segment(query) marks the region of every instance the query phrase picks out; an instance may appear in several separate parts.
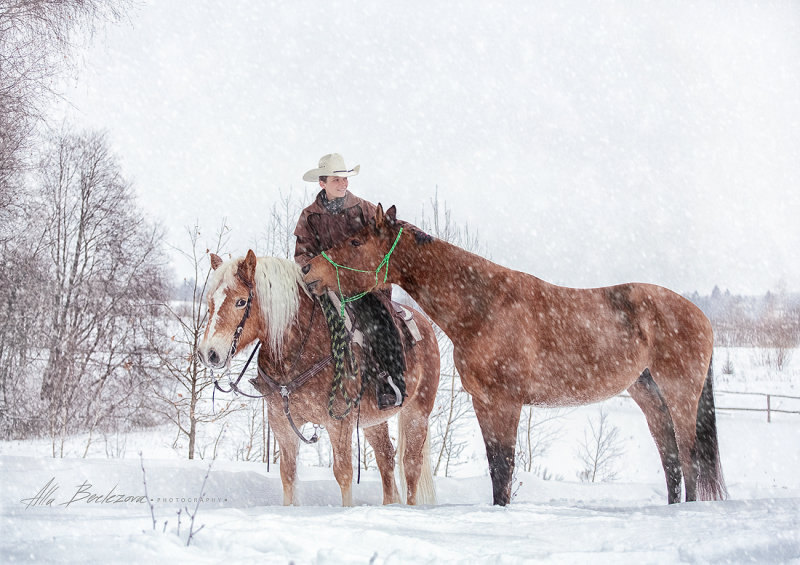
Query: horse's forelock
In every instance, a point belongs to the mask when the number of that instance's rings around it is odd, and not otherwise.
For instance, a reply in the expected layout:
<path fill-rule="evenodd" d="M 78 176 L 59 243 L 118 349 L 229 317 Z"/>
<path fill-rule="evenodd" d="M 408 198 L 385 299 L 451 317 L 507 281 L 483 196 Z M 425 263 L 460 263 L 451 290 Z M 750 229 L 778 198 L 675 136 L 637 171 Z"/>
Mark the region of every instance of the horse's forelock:
<path fill-rule="evenodd" d="M 207 293 L 211 296 L 218 290 L 221 288 L 226 288 L 235 283 L 235 272 L 241 259 L 237 259 L 224 262 L 216 269 L 212 271 Z M 219 305 L 215 305 L 215 307 L 219 307 Z"/>

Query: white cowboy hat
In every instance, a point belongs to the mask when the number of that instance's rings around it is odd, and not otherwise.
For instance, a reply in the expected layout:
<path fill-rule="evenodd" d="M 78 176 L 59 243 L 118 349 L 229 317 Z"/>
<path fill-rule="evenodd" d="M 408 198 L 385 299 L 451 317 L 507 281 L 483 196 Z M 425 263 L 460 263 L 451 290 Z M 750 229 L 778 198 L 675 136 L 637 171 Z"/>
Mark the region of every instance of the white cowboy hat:
<path fill-rule="evenodd" d="M 309 182 L 317 182 L 320 176 L 325 176 L 348 177 L 357 175 L 360 169 L 360 165 L 356 165 L 353 169 L 348 169 L 345 165 L 343 157 L 340 154 L 335 153 L 325 155 L 320 158 L 318 168 L 307 171 L 303 176 L 303 180 Z"/>

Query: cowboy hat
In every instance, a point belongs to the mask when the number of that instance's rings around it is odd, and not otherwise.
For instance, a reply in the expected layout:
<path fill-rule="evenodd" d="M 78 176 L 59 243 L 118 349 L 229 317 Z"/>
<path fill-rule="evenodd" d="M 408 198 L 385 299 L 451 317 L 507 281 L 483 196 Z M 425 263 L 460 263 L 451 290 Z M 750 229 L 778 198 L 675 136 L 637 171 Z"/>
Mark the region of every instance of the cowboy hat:
<path fill-rule="evenodd" d="M 325 155 L 320 158 L 318 168 L 307 171 L 303 176 L 303 180 L 309 182 L 317 182 L 320 176 L 350 177 L 358 174 L 360 169 L 360 164 L 351 169 L 346 168 L 343 158 L 340 154 L 335 153 Z"/>

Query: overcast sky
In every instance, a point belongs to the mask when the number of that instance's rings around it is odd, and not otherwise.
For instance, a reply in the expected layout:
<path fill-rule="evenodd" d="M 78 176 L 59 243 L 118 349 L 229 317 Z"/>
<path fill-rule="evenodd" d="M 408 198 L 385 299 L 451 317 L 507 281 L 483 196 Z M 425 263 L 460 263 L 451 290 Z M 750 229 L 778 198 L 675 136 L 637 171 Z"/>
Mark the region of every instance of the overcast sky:
<path fill-rule="evenodd" d="M 143 2 L 124 23 L 101 30 L 82 57 L 82 69 L 64 88 L 71 107 L 53 110 L 76 126 L 105 129 L 148 214 L 168 227 L 168 241 L 186 247 L 185 228 L 198 220 L 209 236 L 226 216 L 233 230 L 231 252 L 242 255 L 263 233 L 271 207 L 281 192 L 314 195 L 317 189 L 300 178 L 325 153 L 342 152 L 349 167 L 360 163 L 362 173 L 351 180 L 351 191 L 371 201 L 397 205 L 399 216 L 414 222 L 437 190 L 457 221 L 478 232 L 487 256 L 496 262 L 562 285 L 589 287 L 632 281 L 654 282 L 679 291 L 709 293 L 715 284 L 739 294 L 783 288 L 800 292 L 800 2 L 683 2 L 457 2 L 173 1 Z"/>

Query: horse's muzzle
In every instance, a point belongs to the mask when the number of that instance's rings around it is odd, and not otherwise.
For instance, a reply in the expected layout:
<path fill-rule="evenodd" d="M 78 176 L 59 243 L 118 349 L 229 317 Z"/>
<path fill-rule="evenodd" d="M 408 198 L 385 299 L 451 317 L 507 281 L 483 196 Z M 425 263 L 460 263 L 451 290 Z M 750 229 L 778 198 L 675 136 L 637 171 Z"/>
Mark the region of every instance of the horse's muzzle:
<path fill-rule="evenodd" d="M 205 354 L 203 348 L 201 347 L 197 349 L 197 356 L 201 363 L 207 367 L 213 369 L 221 369 L 224 365 L 224 361 L 214 348 L 209 348 Z"/>

